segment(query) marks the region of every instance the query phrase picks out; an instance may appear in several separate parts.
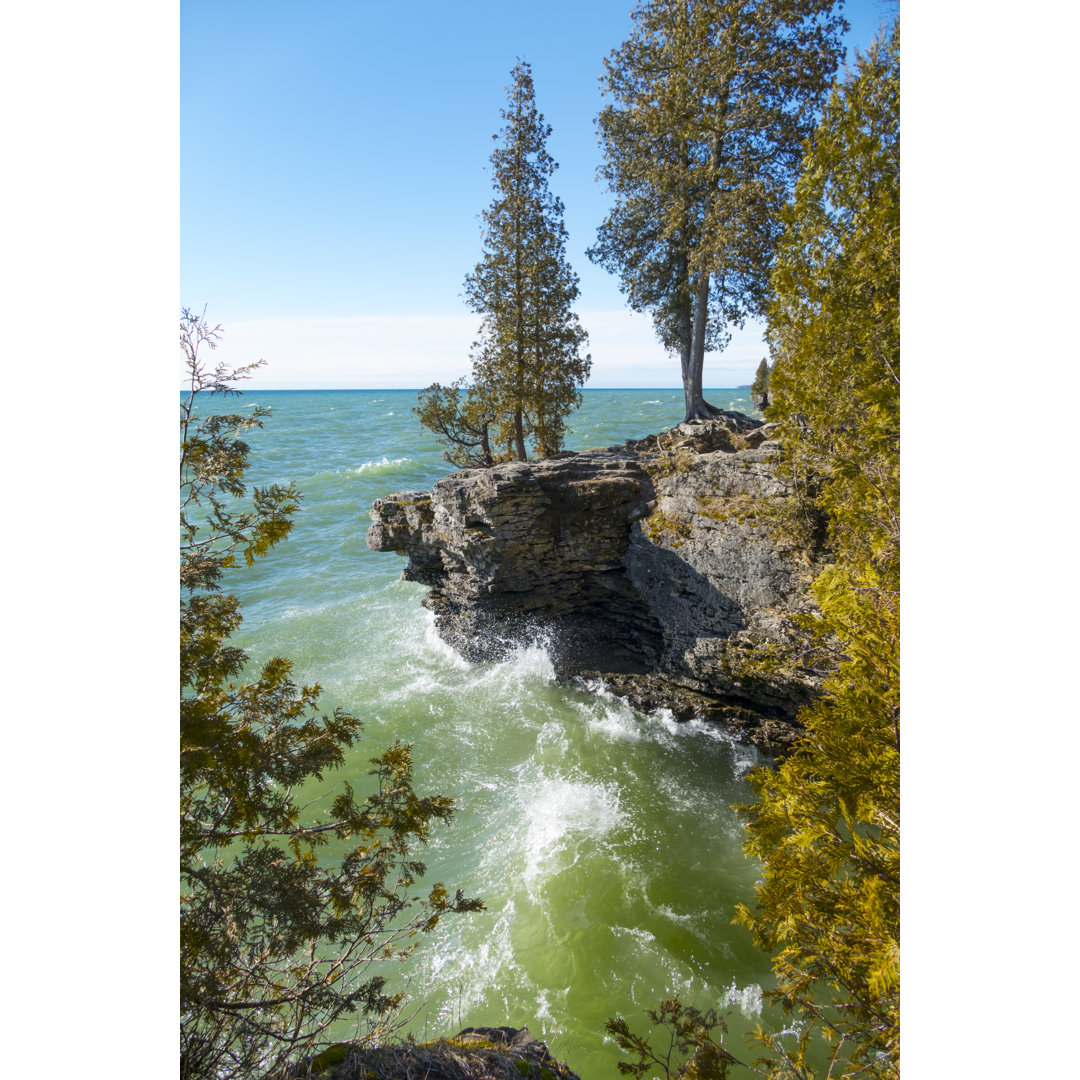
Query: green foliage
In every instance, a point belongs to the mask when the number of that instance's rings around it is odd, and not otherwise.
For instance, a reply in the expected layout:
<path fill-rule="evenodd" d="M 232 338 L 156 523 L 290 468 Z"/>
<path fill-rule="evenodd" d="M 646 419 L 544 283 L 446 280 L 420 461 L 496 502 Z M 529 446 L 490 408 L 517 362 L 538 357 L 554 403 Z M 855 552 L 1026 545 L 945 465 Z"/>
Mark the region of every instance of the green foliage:
<path fill-rule="evenodd" d="M 729 1051 L 713 1038 L 714 1029 L 726 1034 L 726 1022 L 712 1009 L 703 1012 L 692 1006 L 684 1006 L 676 999 L 661 1001 L 658 1011 L 647 1010 L 646 1014 L 653 1026 L 661 1029 L 667 1044 L 654 1049 L 651 1036 L 640 1036 L 631 1031 L 627 1021 L 618 1015 L 605 1023 L 605 1028 L 621 1050 L 635 1060 L 617 1062 L 620 1073 L 641 1080 L 656 1077 L 665 1080 L 725 1080 L 732 1065 L 743 1065 Z"/>
<path fill-rule="evenodd" d="M 634 29 L 627 41 L 605 60 L 604 93 L 608 101 L 597 120 L 605 161 L 602 172 L 616 200 L 588 257 L 620 276 L 620 286 L 634 310 L 650 311 L 663 347 L 680 355 L 688 421 L 718 415 L 701 395 L 704 351 L 722 348 L 731 337 L 728 328 L 764 311 L 781 210 L 798 170 L 804 140 L 843 52 L 840 37 L 847 24 L 833 13 L 834 0 L 645 0 L 633 13 Z"/>
<path fill-rule="evenodd" d="M 751 388 L 751 394 L 760 396 L 767 394 L 769 387 L 769 377 L 770 371 L 767 359 L 763 357 L 757 369 Z"/>
<path fill-rule="evenodd" d="M 181 1076 L 213 1078 L 246 1077 L 279 1065 L 298 1051 L 317 1044 L 320 1035 L 337 1017 L 367 1017 L 373 1030 L 391 1017 L 402 996 L 387 994 L 377 965 L 412 950 L 414 936 L 431 929 L 443 912 L 476 910 L 480 904 L 457 893 L 453 901 L 440 883 L 422 897 L 413 887 L 425 869 L 410 850 L 427 839 L 433 821 L 449 821 L 454 807 L 443 797 L 420 798 L 413 790 L 411 748 L 398 743 L 371 761 L 372 792 L 360 797 L 345 783 L 328 808 L 301 804 L 296 796 L 302 785 L 338 767 L 361 734 L 361 721 L 341 710 L 318 714 L 319 686 L 296 686 L 288 659 L 271 658 L 249 682 L 240 682 L 247 656 L 228 641 L 241 622 L 239 601 L 221 590 L 221 575 L 243 555 L 248 565 L 288 535 L 300 497 L 291 484 L 253 488 L 249 506 L 244 476 L 250 451 L 239 434 L 261 425 L 268 411 L 258 407 L 240 415 L 200 415 L 200 396 L 236 394 L 235 381 L 248 377 L 252 367 L 209 370 L 199 350 L 216 346 L 221 330 L 184 310 L 180 334 L 190 384 L 181 408 L 180 816 Z M 317 856 L 332 836 L 345 847 L 333 865 Z"/>
<path fill-rule="evenodd" d="M 899 40 L 896 34 L 861 60 L 855 76 L 833 93 L 788 211 L 774 279 L 775 299 L 769 310 L 769 333 L 774 357 L 769 418 L 781 422 L 788 471 L 800 484 L 813 474 L 820 486 L 813 499 L 828 514 L 833 541 L 852 558 L 886 566 L 894 557 L 898 542 L 899 440 Z"/>
<path fill-rule="evenodd" d="M 460 468 L 492 465 L 495 460 L 492 451 L 492 429 L 497 423 L 496 403 L 487 388 L 481 385 L 469 387 L 463 377 L 445 387 L 438 383 L 433 384 L 419 393 L 417 406 L 412 410 L 422 425 L 435 433 L 440 443 L 448 448 L 443 453 L 444 459 Z"/>
<path fill-rule="evenodd" d="M 571 307 L 579 295 L 578 278 L 567 262 L 563 203 L 549 191 L 548 178 L 558 167 L 545 148 L 551 129 L 537 110 L 530 66 L 520 60 L 512 72 L 501 137 L 490 158 L 495 199 L 483 213 L 484 250 L 481 260 L 465 281 L 465 298 L 471 310 L 482 316 L 479 338 L 473 345 L 471 390 L 460 380 L 447 389 L 436 384 L 422 393 L 416 412 L 422 422 L 453 448 L 447 456 L 455 464 L 491 464 L 493 444 L 524 461 L 528 439 L 541 457 L 559 452 L 570 412 L 581 403 L 580 390 L 591 369 L 591 356 L 580 354 L 588 339 Z"/>
<path fill-rule="evenodd" d="M 762 948 L 774 952 L 778 986 L 771 996 L 799 1018 L 797 1045 L 788 1047 L 761 1033 L 772 1076 L 810 1076 L 806 1053 L 817 1035 L 830 1039 L 830 1077 L 899 1076 L 899 102 L 899 37 L 895 27 L 834 91 L 808 152 L 779 248 L 769 326 L 774 352 L 769 416 L 781 423 L 785 466 L 809 509 L 823 517 L 835 563 L 820 574 L 811 588 L 821 616 L 804 624 L 826 676 L 823 699 L 800 714 L 807 733 L 778 768 L 751 774 L 760 801 L 742 809 L 747 829 L 746 849 L 766 864 L 753 909 L 742 905 L 738 917 Z"/>
<path fill-rule="evenodd" d="M 679 548 L 685 540 L 691 536 L 691 526 L 689 521 L 684 517 L 672 515 L 658 509 L 653 511 L 642 523 L 643 531 L 652 543 L 660 543 L 667 541 L 673 549 Z"/>

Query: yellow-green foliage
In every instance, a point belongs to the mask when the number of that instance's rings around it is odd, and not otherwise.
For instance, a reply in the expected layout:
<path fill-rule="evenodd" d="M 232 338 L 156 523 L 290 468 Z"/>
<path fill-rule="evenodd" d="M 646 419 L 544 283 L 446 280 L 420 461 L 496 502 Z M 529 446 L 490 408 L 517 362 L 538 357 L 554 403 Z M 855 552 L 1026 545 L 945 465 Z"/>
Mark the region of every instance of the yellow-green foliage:
<path fill-rule="evenodd" d="M 662 436 L 656 436 L 656 449 L 658 453 L 656 458 L 646 458 L 644 462 L 645 469 L 654 480 L 668 476 L 689 471 L 693 465 L 696 457 L 683 447 L 673 447 L 664 445 Z"/>
<path fill-rule="evenodd" d="M 497 425 L 497 412 L 494 400 L 487 388 L 480 384 L 469 387 L 463 377 L 447 386 L 435 383 L 420 392 L 417 406 L 412 410 L 422 424 L 435 434 L 440 444 L 446 447 L 443 456 L 446 461 L 461 468 L 488 466 L 494 463 L 496 457 L 493 451 L 494 430 Z"/>
<path fill-rule="evenodd" d="M 785 467 L 799 485 L 808 513 L 822 515 L 835 561 L 811 587 L 821 618 L 805 623 L 827 673 L 822 700 L 799 714 L 807 733 L 778 768 L 751 774 L 759 802 L 741 809 L 747 828 L 746 850 L 765 864 L 753 906 L 739 906 L 738 919 L 751 930 L 759 946 L 774 953 L 778 987 L 770 995 L 803 1022 L 795 1045 L 761 1034 L 771 1077 L 808 1076 L 805 1053 L 820 1034 L 832 1040 L 829 1077 L 894 1077 L 899 1075 L 899 444 L 899 38 L 895 28 L 890 38 L 860 60 L 853 76 L 834 93 L 807 158 L 779 251 L 770 324 L 776 359 L 771 382 L 771 418 L 781 422 Z"/>
<path fill-rule="evenodd" d="M 668 1080 L 726 1080 L 733 1065 L 744 1065 L 721 1044 L 727 1029 L 726 1021 L 712 1009 L 703 1012 L 691 1005 L 684 1006 L 677 998 L 662 1001 L 657 1010 L 646 1010 L 645 1014 L 653 1026 L 660 1029 L 657 1049 L 652 1044 L 653 1034 L 643 1036 L 632 1031 L 624 1018 L 617 1016 L 606 1021 L 605 1029 L 630 1060 L 616 1063 L 620 1073 L 641 1080 L 652 1077 Z M 714 1031 L 719 1033 L 719 1042 L 713 1035 Z"/>
<path fill-rule="evenodd" d="M 767 394 L 769 387 L 769 367 L 767 359 L 762 358 L 751 386 L 751 393 L 755 395 L 762 395 Z"/>
<path fill-rule="evenodd" d="M 685 518 L 657 510 L 643 520 L 643 529 L 647 537 L 654 543 L 668 542 L 672 548 L 678 548 L 691 534 L 691 525 Z"/>
<path fill-rule="evenodd" d="M 757 524 L 768 512 L 768 500 L 747 494 L 742 494 L 729 497 L 699 496 L 699 514 L 712 520 L 723 522 L 734 519 L 740 524 Z"/>
<path fill-rule="evenodd" d="M 180 1072 L 182 1080 L 246 1078 L 280 1067 L 340 1016 L 367 1017 L 376 1028 L 402 998 L 385 993 L 382 963 L 411 951 L 410 936 L 430 930 L 443 912 L 474 910 L 482 906 L 436 884 L 424 897 L 415 886 L 426 870 L 411 852 L 428 838 L 433 823 L 450 819 L 454 807 L 447 797 L 421 797 L 413 790 L 411 748 L 398 743 L 371 760 L 374 792 L 363 798 L 345 783 L 330 803 L 312 811 L 293 797 L 304 782 L 337 768 L 361 735 L 361 721 L 341 710 L 319 714 L 320 687 L 293 684 L 291 661 L 276 656 L 248 675 L 244 652 L 228 642 L 241 622 L 239 600 L 220 591 L 221 572 L 242 551 L 248 564 L 287 535 L 299 497 L 292 485 L 256 488 L 248 511 L 233 501 L 246 495 L 247 448 L 236 435 L 261 421 L 265 409 L 242 416 L 201 416 L 202 395 L 236 393 L 233 383 L 250 369 L 208 369 L 199 349 L 214 346 L 220 331 L 185 310 L 181 322 L 181 342 L 187 363 L 190 392 L 181 405 L 180 794 Z M 337 863 L 318 858 L 331 836 L 347 845 Z M 320 1060 L 326 1069 L 341 1052 L 332 1048 Z"/>

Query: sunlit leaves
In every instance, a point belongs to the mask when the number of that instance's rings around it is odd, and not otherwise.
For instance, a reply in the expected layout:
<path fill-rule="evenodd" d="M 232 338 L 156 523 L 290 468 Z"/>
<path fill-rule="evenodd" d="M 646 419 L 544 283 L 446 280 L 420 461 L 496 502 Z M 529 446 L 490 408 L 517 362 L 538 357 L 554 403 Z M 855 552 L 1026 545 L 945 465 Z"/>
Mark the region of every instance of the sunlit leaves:
<path fill-rule="evenodd" d="M 803 139 L 812 129 L 815 111 L 843 53 L 838 36 L 845 26 L 832 0 L 646 0 L 633 11 L 634 29 L 626 42 L 606 59 L 603 85 L 606 102 L 596 122 L 604 155 L 602 174 L 616 199 L 588 256 L 617 275 L 631 308 L 650 312 L 663 347 L 680 354 L 688 420 L 717 414 L 701 395 L 704 351 L 724 348 L 732 327 L 763 313 L 783 205 L 799 167 Z"/>
<path fill-rule="evenodd" d="M 772 770 L 758 770 L 750 777 L 760 801 L 741 809 L 747 824 L 746 849 L 766 865 L 753 907 L 740 906 L 739 917 L 761 947 L 774 953 L 778 986 L 771 996 L 800 1019 L 795 1041 L 761 1035 L 772 1076 L 810 1076 L 806 1053 L 821 1034 L 829 1040 L 830 1077 L 899 1075 L 899 212 L 899 43 L 896 29 L 889 39 L 874 47 L 832 95 L 804 162 L 778 250 L 769 326 L 773 350 L 768 417 L 780 421 L 785 468 L 808 508 L 824 520 L 833 561 L 811 587 L 820 616 L 803 624 L 828 671 L 822 699 L 799 715 L 807 730 L 791 755 Z"/>
<path fill-rule="evenodd" d="M 239 602 L 219 587 L 224 569 L 263 556 L 288 535 L 300 497 L 291 484 L 255 488 L 247 504 L 244 477 L 250 449 L 238 436 L 268 415 L 258 408 L 249 415 L 198 415 L 198 394 L 237 393 L 231 382 L 251 369 L 206 368 L 199 349 L 214 346 L 221 332 L 185 311 L 180 328 L 190 387 L 181 407 L 181 589 L 180 808 L 181 1076 L 219 1079 L 257 1075 L 295 1056 L 340 1016 L 367 1017 L 372 1031 L 388 1023 L 402 996 L 385 993 L 386 976 L 372 973 L 371 964 L 407 954 L 412 936 L 432 928 L 443 913 L 478 910 L 480 903 L 437 886 L 425 896 L 412 889 L 425 867 L 409 853 L 428 838 L 432 821 L 449 821 L 453 805 L 446 797 L 421 797 L 413 790 L 411 749 L 396 743 L 371 761 L 370 790 L 359 793 L 346 783 L 326 805 L 304 803 L 297 793 L 339 766 L 361 735 L 361 721 L 342 710 L 319 714 L 320 686 L 297 686 L 290 661 L 274 656 L 247 682 L 240 681 L 247 657 L 227 641 L 241 623 Z M 331 837 L 342 850 L 333 860 L 324 856 Z"/>
<path fill-rule="evenodd" d="M 623 1017 L 617 1016 L 605 1022 L 605 1029 L 619 1048 L 632 1060 L 617 1062 L 619 1073 L 641 1080 L 654 1077 L 658 1080 L 725 1080 L 732 1066 L 741 1064 L 721 1043 L 727 1028 L 725 1020 L 713 1009 L 702 1011 L 691 1005 L 683 1005 L 677 998 L 662 1001 L 657 1010 L 646 1010 L 646 1016 L 657 1031 L 649 1035 L 640 1035 L 634 1032 Z M 713 1037 L 714 1030 L 720 1034 L 719 1040 Z"/>

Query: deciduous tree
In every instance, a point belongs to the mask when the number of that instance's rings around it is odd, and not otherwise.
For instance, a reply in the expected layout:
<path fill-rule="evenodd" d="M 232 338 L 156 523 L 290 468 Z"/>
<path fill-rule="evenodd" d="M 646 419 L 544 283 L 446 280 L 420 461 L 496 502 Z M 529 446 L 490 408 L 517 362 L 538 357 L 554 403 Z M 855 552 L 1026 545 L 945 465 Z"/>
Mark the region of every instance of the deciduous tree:
<path fill-rule="evenodd" d="M 296 686 L 288 659 L 272 658 L 248 681 L 242 681 L 246 655 L 228 641 L 241 623 L 239 600 L 221 589 L 225 571 L 260 557 L 288 535 L 301 496 L 291 484 L 255 487 L 245 508 L 248 445 L 241 436 L 269 415 L 262 406 L 238 414 L 198 412 L 204 398 L 231 395 L 253 368 L 208 367 L 200 350 L 215 348 L 221 330 L 185 310 L 180 323 L 189 390 L 181 405 L 180 820 L 181 1076 L 211 1080 L 261 1075 L 316 1045 L 328 1026 L 341 1017 L 366 1019 L 374 1031 L 390 1020 L 403 995 L 387 991 L 383 965 L 411 950 L 411 936 L 431 929 L 443 913 L 474 910 L 481 905 L 437 884 L 422 896 L 415 886 L 425 869 L 411 851 L 426 840 L 434 821 L 449 821 L 454 807 L 446 797 L 420 797 L 413 789 L 410 747 L 398 743 L 371 761 L 369 792 L 357 794 L 347 782 L 330 800 L 304 804 L 299 789 L 341 765 L 361 733 L 361 721 L 341 710 L 319 715 L 319 686 Z M 324 857 L 331 838 L 339 849 L 333 858 Z"/>
<path fill-rule="evenodd" d="M 781 211 L 798 170 L 803 144 L 843 52 L 839 37 L 847 24 L 834 13 L 835 0 L 647 0 L 633 12 L 634 31 L 605 61 L 604 92 L 607 102 L 596 121 L 604 154 L 603 174 L 616 202 L 600 228 L 589 258 L 617 274 L 632 309 L 650 312 L 663 347 L 680 355 L 687 421 L 715 416 L 718 411 L 702 398 L 704 352 L 725 347 L 732 327 L 764 312 Z"/>

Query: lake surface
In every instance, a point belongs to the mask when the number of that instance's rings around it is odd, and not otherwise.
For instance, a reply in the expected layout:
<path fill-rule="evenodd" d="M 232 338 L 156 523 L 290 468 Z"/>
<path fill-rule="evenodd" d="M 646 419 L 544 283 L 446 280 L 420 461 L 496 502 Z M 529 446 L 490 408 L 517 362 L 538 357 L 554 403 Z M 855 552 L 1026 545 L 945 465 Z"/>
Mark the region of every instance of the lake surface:
<path fill-rule="evenodd" d="M 453 1034 L 463 1026 L 527 1026 L 587 1080 L 615 1080 L 620 1054 L 603 1033 L 603 1021 L 619 1012 L 644 1031 L 643 1010 L 670 996 L 728 1013 L 731 1051 L 747 1060 L 742 1033 L 763 1022 L 775 1031 L 779 1020 L 762 1012 L 762 990 L 772 985 L 769 961 L 731 921 L 735 903 L 749 900 L 760 868 L 741 853 L 741 826 L 731 804 L 751 799 L 745 773 L 758 755 L 700 723 L 677 724 L 670 715 L 642 715 L 602 692 L 557 684 L 542 639 L 499 664 L 468 664 L 441 641 L 421 603 L 425 588 L 399 580 L 405 559 L 369 551 L 365 543 L 371 500 L 395 491 L 427 488 L 450 471 L 436 442 L 410 414 L 417 391 L 253 391 L 227 401 L 228 412 L 269 405 L 273 416 L 252 437 L 252 483 L 295 481 L 305 498 L 291 537 L 251 568 L 235 570 L 225 584 L 243 599 L 245 621 L 234 642 L 248 650 L 253 665 L 277 654 L 293 659 L 297 681 L 322 684 L 324 712 L 340 705 L 365 720 L 365 738 L 345 770 L 331 777 L 330 787 L 347 778 L 362 788 L 370 757 L 397 738 L 414 745 L 417 791 L 450 795 L 458 807 L 453 823 L 418 854 L 429 865 L 424 892 L 436 879 L 485 900 L 486 912 L 443 920 L 405 964 L 391 967 L 391 989 L 407 987 L 416 1038 Z M 672 427 L 682 418 L 682 390 L 587 390 L 566 444 L 570 450 L 609 445 Z M 718 406 L 752 412 L 746 390 L 712 390 L 706 398 Z"/>

